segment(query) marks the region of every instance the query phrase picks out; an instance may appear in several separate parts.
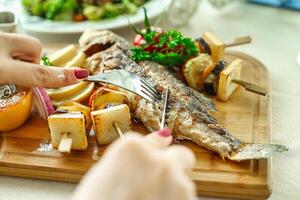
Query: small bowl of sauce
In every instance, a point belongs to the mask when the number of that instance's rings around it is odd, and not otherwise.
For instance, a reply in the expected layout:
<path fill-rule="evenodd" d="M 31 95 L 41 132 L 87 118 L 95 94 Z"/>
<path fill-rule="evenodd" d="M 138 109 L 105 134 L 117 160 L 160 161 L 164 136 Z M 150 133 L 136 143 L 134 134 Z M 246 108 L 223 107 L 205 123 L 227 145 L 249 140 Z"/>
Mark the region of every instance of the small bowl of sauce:
<path fill-rule="evenodd" d="M 16 27 L 18 23 L 18 19 L 17 15 L 13 12 L 9 11 L 0 11 L 0 31 L 7 32 L 11 33 L 16 31 Z"/>

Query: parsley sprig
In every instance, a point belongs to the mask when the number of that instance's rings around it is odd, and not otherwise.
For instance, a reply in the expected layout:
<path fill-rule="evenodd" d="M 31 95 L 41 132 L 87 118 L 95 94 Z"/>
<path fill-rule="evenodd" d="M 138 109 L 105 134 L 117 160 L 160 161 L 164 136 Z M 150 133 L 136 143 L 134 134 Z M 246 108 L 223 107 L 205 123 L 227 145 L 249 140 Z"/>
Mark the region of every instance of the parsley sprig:
<path fill-rule="evenodd" d="M 43 65 L 48 66 L 53 66 L 53 65 L 50 60 L 49 57 L 45 56 L 42 56 L 41 60 Z"/>
<path fill-rule="evenodd" d="M 166 66 L 180 67 L 189 59 L 197 55 L 198 54 L 198 50 L 194 42 L 191 38 L 184 37 L 181 32 L 175 30 L 171 30 L 164 32 L 160 32 L 152 28 L 151 28 L 146 9 L 144 7 L 145 18 L 144 23 L 145 27 L 145 31 L 141 31 L 134 27 L 134 31 L 142 36 L 146 43 L 136 47 L 131 48 L 132 58 L 135 61 L 151 60 Z"/>

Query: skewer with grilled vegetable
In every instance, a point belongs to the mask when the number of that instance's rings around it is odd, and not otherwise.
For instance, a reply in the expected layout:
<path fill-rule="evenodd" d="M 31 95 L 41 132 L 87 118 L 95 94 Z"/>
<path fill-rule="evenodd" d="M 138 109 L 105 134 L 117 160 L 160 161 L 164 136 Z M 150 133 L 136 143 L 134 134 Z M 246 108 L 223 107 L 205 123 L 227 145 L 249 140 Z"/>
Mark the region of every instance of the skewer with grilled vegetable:
<path fill-rule="evenodd" d="M 210 32 L 206 32 L 204 33 L 203 33 L 202 37 L 196 39 L 196 43 L 201 53 L 205 53 L 211 55 L 212 59 L 214 63 L 218 63 L 219 61 L 224 59 L 225 52 L 225 48 L 229 47 L 236 46 L 249 43 L 251 42 L 251 37 L 248 36 L 236 38 L 233 42 L 229 43 L 225 43 L 223 42 Z"/>
<path fill-rule="evenodd" d="M 129 107 L 125 104 L 114 106 L 103 109 L 90 112 L 92 117 L 93 122 L 93 126 L 97 140 L 98 144 L 101 145 L 105 145 L 110 143 L 119 137 L 119 133 L 118 129 L 120 129 L 120 132 L 124 133 L 130 130 L 131 130 L 131 117 Z"/>
<path fill-rule="evenodd" d="M 238 59 L 235 59 L 228 65 L 225 68 L 220 74 L 218 87 L 217 96 L 219 100 L 223 101 L 227 101 L 228 99 L 238 87 L 239 85 L 243 87 L 248 91 L 261 95 L 265 96 L 267 94 L 267 90 L 265 88 L 240 80 L 241 76 L 242 64 L 242 60 Z"/>
<path fill-rule="evenodd" d="M 118 91 L 104 87 L 100 87 L 91 95 L 89 101 L 89 105 L 92 109 L 93 110 L 100 110 L 105 108 L 109 106 L 112 106 L 121 104 L 125 104 L 130 105 L 130 101 L 126 94 L 120 91 Z"/>
<path fill-rule="evenodd" d="M 203 90 L 204 84 L 203 74 L 204 70 L 208 67 L 213 66 L 213 63 L 211 57 L 207 54 L 199 54 L 199 55 L 189 60 L 183 65 L 182 69 L 182 73 L 185 79 L 189 86 L 199 91 Z"/>
<path fill-rule="evenodd" d="M 51 134 L 52 144 L 54 148 L 58 148 L 59 152 L 65 152 L 70 153 L 71 149 L 82 150 L 86 149 L 88 144 L 87 141 L 87 135 L 90 131 L 92 125 L 92 121 L 90 115 L 90 108 L 75 102 L 70 101 L 66 101 L 57 108 L 57 112 L 52 115 L 48 117 L 48 121 Z"/>
<path fill-rule="evenodd" d="M 71 149 L 80 150 L 85 150 L 88 145 L 87 137 L 86 133 L 85 120 L 84 114 L 77 112 L 59 112 L 48 117 L 48 121 L 49 127 L 51 134 L 51 142 L 53 147 L 58 149 L 61 152 L 66 153 L 70 153 Z"/>
<path fill-rule="evenodd" d="M 226 63 L 225 61 L 219 61 L 218 63 L 211 72 L 205 80 L 204 83 L 204 88 L 207 93 L 207 94 L 212 95 L 216 95 L 218 90 L 219 78 L 220 73 L 224 70 Z"/>
<path fill-rule="evenodd" d="M 91 110 L 91 108 L 83 105 L 79 103 L 72 101 L 66 101 L 62 103 L 61 103 L 57 109 L 57 111 L 66 112 L 80 112 L 84 115 L 85 119 L 85 123 L 86 133 L 89 133 L 92 126 L 92 122 L 90 114 Z"/>

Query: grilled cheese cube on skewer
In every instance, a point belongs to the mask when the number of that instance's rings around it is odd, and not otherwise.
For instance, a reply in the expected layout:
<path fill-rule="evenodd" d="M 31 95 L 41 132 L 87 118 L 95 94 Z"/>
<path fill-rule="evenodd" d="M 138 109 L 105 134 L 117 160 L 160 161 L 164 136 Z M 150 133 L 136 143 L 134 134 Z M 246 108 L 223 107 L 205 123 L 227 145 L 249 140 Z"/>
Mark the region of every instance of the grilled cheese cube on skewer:
<path fill-rule="evenodd" d="M 237 79 L 239 80 L 241 76 L 242 60 L 238 59 L 234 59 L 229 65 L 228 64 L 225 68 L 220 74 L 219 80 L 219 84 L 217 94 L 218 99 L 222 101 L 227 101 L 228 99 L 232 94 L 232 93 L 240 86 L 232 82 L 233 79 Z"/>
<path fill-rule="evenodd" d="M 244 44 L 249 43 L 251 42 L 251 38 L 249 36 L 237 38 L 232 42 L 227 44 L 223 42 L 210 32 L 205 32 L 201 38 L 196 39 L 197 44 L 201 53 L 205 53 L 210 54 L 214 63 L 218 63 L 219 61 L 224 59 L 225 52 L 225 48 L 235 46 Z"/>
<path fill-rule="evenodd" d="M 225 44 L 211 33 L 209 32 L 207 32 L 203 34 L 203 38 L 206 43 L 208 44 L 210 51 L 213 62 L 216 63 L 221 60 L 225 58 L 224 57 Z"/>
<path fill-rule="evenodd" d="M 241 76 L 242 65 L 242 61 L 239 59 L 234 59 L 220 74 L 219 83 L 217 95 L 218 99 L 222 100 L 223 101 L 227 101 L 227 100 L 237 88 L 239 85 L 243 87 L 248 91 L 261 95 L 265 96 L 267 94 L 267 90 L 264 88 L 248 82 L 240 80 Z"/>
<path fill-rule="evenodd" d="M 76 112 L 81 112 L 84 116 L 85 117 L 85 121 L 86 133 L 89 133 L 92 126 L 92 120 L 90 115 L 91 109 L 88 107 L 76 102 L 72 101 L 66 101 L 61 104 L 60 105 L 57 109 L 59 111 Z"/>
<path fill-rule="evenodd" d="M 62 152 L 67 152 L 69 153 L 71 149 L 78 150 L 84 150 L 87 148 L 88 144 L 85 125 L 85 118 L 83 114 L 79 112 L 69 112 L 67 113 L 62 113 L 54 114 L 48 117 L 48 122 L 51 134 L 52 144 L 53 148 L 58 148 Z"/>
<path fill-rule="evenodd" d="M 104 109 L 100 110 L 92 111 L 91 114 L 93 122 L 93 126 L 97 140 L 98 144 L 101 145 L 109 144 L 117 138 L 119 137 L 119 135 L 115 127 L 114 123 L 116 123 L 119 128 L 123 133 L 127 131 L 131 130 L 131 119 L 129 107 L 125 104 L 120 104 L 122 105 L 119 105 Z"/>

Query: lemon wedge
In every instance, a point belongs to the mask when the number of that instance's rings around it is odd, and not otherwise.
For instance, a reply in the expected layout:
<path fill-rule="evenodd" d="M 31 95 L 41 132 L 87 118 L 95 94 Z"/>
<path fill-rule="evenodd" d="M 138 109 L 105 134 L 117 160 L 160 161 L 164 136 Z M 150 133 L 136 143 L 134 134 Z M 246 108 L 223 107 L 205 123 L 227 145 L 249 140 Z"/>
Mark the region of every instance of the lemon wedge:
<path fill-rule="evenodd" d="M 53 99 L 52 101 L 53 105 L 57 107 L 58 106 L 64 102 L 69 100 L 77 102 L 82 102 L 88 99 L 91 94 L 93 91 L 95 84 L 95 83 L 91 82 L 93 83 L 88 83 L 88 85 L 81 90 L 70 96 L 64 96 L 63 98 L 59 99 Z"/>
<path fill-rule="evenodd" d="M 48 89 L 46 90 L 48 95 L 52 100 L 59 99 L 60 99 L 71 96 L 78 93 L 79 92 L 83 89 L 87 87 L 88 86 L 88 82 L 85 82 L 83 81 L 76 84 L 59 88 L 53 89 Z"/>

